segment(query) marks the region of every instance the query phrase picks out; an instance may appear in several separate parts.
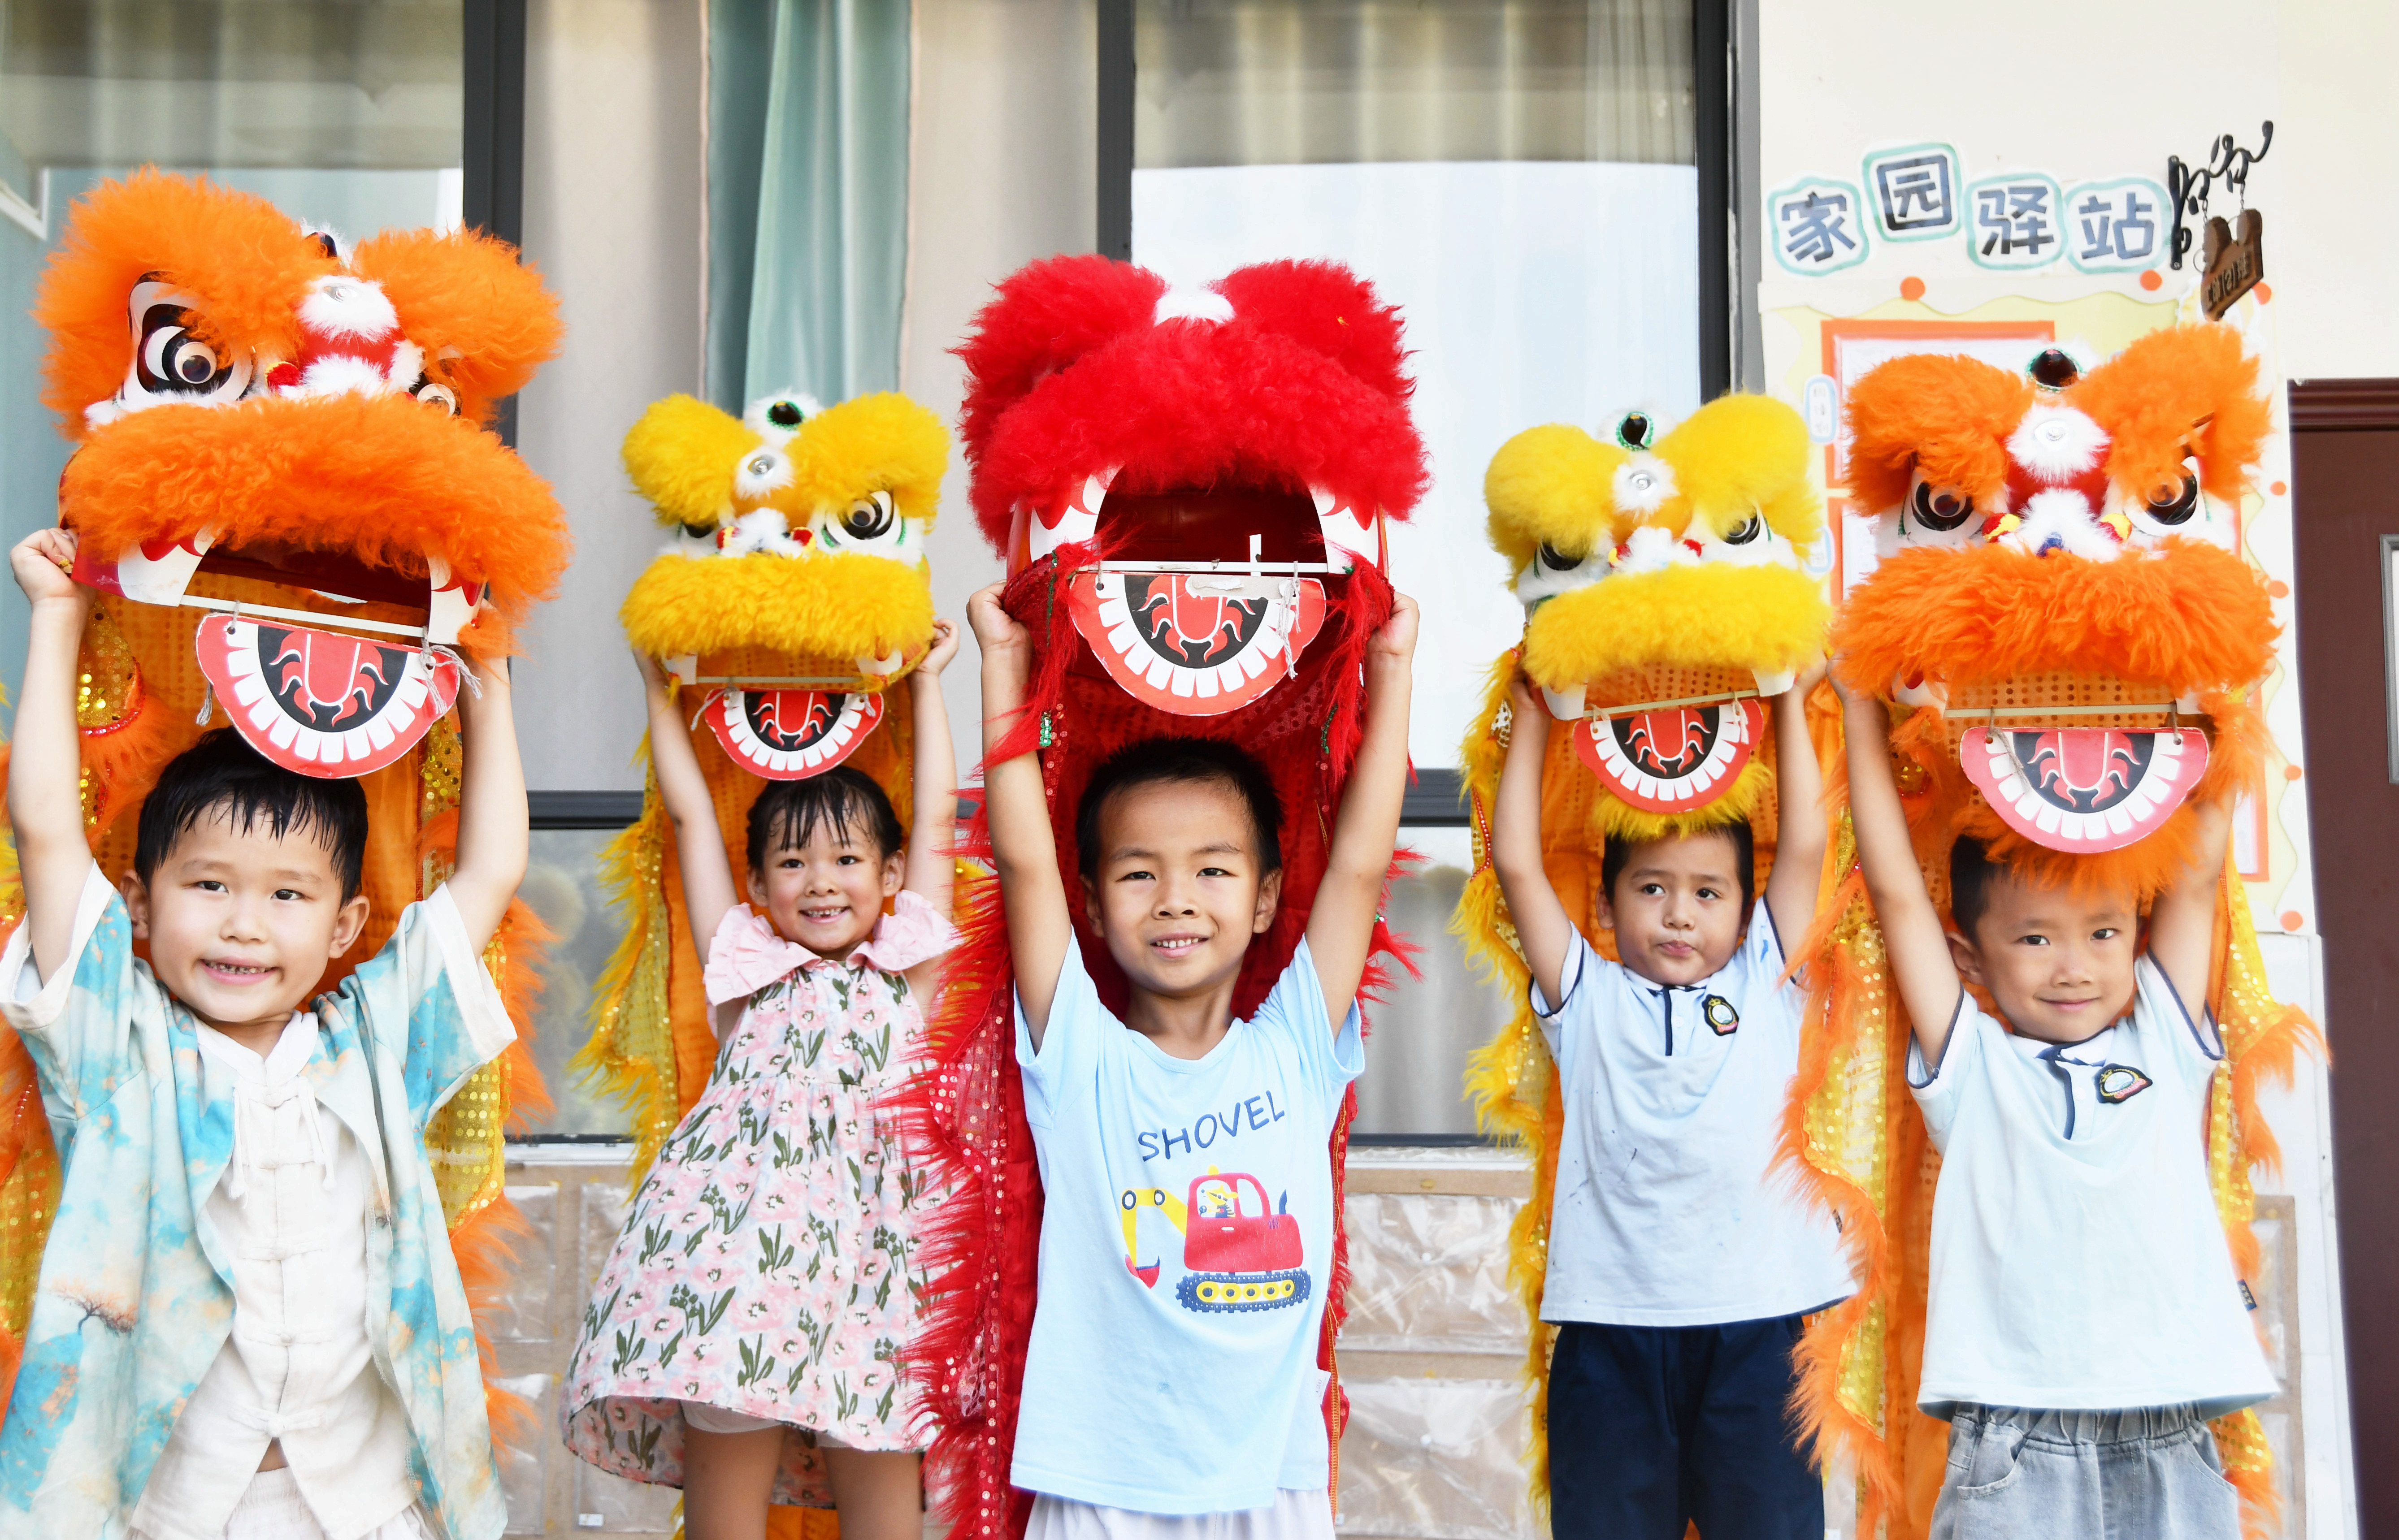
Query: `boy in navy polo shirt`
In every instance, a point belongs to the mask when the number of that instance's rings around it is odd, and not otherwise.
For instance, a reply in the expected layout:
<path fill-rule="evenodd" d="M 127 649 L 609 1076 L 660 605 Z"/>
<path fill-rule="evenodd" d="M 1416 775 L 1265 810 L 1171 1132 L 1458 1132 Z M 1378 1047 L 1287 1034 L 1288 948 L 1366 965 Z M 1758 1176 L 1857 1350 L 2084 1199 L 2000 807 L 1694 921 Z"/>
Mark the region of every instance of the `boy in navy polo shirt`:
<path fill-rule="evenodd" d="M 1815 1540 L 1824 1532 L 1823 1491 L 1787 1418 L 1801 1318 L 1855 1290 L 1831 1215 L 1806 1202 L 1772 1170 L 1786 1093 L 1797 1064 L 1802 992 L 1785 979 L 1784 939 L 1800 937 L 1813 920 L 1826 830 L 1815 811 L 1822 786 L 1802 709 L 1820 667 L 1776 700 L 1781 841 L 1763 902 L 1755 903 L 1751 830 L 1744 820 L 1647 843 L 1607 843 L 1597 918 L 1614 932 L 1621 963 L 1607 962 L 1582 938 L 1550 883 L 1542 862 L 1539 799 L 1550 718 L 1520 675 L 1511 692 L 1512 730 L 1493 815 L 1491 856 L 1532 977 L 1533 1005 L 1559 1072 L 1564 1112 L 1541 1318 L 1557 1327 L 1547 1410 L 1553 1533 L 1559 1540 L 1679 1540 L 1692 1521 L 1709 1540 Z"/>

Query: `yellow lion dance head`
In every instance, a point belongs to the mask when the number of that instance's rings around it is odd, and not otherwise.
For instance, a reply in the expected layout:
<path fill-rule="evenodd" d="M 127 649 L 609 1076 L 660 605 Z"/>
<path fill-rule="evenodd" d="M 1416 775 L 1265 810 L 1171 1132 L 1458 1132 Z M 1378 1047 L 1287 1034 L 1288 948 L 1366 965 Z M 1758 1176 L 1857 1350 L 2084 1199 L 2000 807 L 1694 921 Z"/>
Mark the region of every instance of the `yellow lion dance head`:
<path fill-rule="evenodd" d="M 1789 688 L 1794 671 L 1821 649 L 1829 614 L 1819 582 L 1803 572 L 1798 554 L 1822 533 L 1822 501 L 1807 478 L 1808 434 L 1792 410 L 1764 397 L 1730 396 L 1711 404 L 1651 445 L 1651 419 L 1636 412 L 1620 419 L 1612 444 L 1566 425 L 1531 428 L 1502 446 L 1485 479 L 1491 540 L 1517 568 L 1513 588 L 1528 616 L 1520 661 L 1554 717 L 1577 724 L 1558 741 L 1593 772 L 1590 838 L 1647 839 L 1752 816 L 1770 790 L 1762 700 Z M 1495 682 L 1494 705 L 1504 696 L 1505 674 Z"/>

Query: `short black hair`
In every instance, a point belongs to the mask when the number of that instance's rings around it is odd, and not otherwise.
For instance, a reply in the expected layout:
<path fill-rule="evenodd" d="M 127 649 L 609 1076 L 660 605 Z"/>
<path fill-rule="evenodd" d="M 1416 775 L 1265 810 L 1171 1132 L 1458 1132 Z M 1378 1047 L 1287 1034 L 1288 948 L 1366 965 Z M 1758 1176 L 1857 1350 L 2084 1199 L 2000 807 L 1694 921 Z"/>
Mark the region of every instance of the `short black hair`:
<path fill-rule="evenodd" d="M 1753 830 L 1744 818 L 1691 831 L 1687 837 L 1721 837 L 1732 846 L 1744 914 L 1755 900 L 1755 856 Z M 1660 840 L 1636 841 L 1607 839 L 1602 859 L 1602 891 L 1612 905 L 1615 901 L 1617 885 L 1636 852 L 1664 842 Z"/>
<path fill-rule="evenodd" d="M 871 839 L 879 858 L 886 860 L 904 848 L 905 836 L 890 800 L 878 783 L 859 769 L 843 764 L 812 777 L 770 781 L 751 807 L 747 830 L 747 855 L 751 873 L 763 874 L 769 857 L 783 849 L 806 846 L 821 826 L 837 837 Z"/>
<path fill-rule="evenodd" d="M 311 832 L 329 851 L 345 903 L 360 894 L 368 823 L 367 797 L 356 779 L 307 777 L 266 760 L 229 726 L 208 733 L 168 763 L 139 810 L 134 871 L 146 885 L 183 836 L 203 819 L 224 815 L 237 833 L 248 835 L 263 822 L 271 837 Z"/>
<path fill-rule="evenodd" d="M 1989 887 L 2000 870 L 1989 858 L 1986 847 L 1981 840 L 1962 835 L 1953 842 L 1948 858 L 1951 917 L 1958 931 L 1971 940 L 1989 904 Z"/>
<path fill-rule="evenodd" d="M 1094 770 L 1084 788 L 1077 810 L 1076 835 L 1079 870 L 1086 880 L 1096 877 L 1100 858 L 1100 821 L 1107 801 L 1123 792 L 1145 785 L 1213 783 L 1232 789 L 1248 807 L 1257 842 L 1261 878 L 1280 870 L 1281 806 L 1271 778 L 1256 759 L 1227 740 L 1185 736 L 1159 736 L 1137 741 L 1114 752 Z"/>

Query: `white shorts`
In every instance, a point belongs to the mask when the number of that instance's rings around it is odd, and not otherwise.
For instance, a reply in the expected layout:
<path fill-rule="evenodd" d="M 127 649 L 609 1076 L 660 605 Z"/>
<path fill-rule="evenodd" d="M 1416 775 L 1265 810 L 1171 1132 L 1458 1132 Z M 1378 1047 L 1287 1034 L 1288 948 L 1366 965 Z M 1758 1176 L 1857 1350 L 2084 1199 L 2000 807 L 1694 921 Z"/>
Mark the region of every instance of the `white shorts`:
<path fill-rule="evenodd" d="M 1023 1540 L 1334 1540 L 1334 1521 L 1327 1492 L 1279 1489 L 1271 1507 L 1199 1515 L 1156 1515 L 1078 1502 L 1047 1493 L 1037 1494 Z"/>
<path fill-rule="evenodd" d="M 680 1406 L 686 1426 L 704 1433 L 719 1435 L 738 1435 L 793 1425 L 769 1419 L 759 1418 L 702 1402 L 681 1401 Z M 818 1432 L 814 1437 L 819 1449 L 847 1449 L 851 1447 L 833 1436 Z"/>
<path fill-rule="evenodd" d="M 304 1500 L 292 1471 L 288 1466 L 256 1472 L 227 1520 L 223 1533 L 225 1540 L 327 1540 L 326 1533 Z M 412 1506 L 371 1530 L 359 1540 L 434 1540 L 438 1532 Z"/>

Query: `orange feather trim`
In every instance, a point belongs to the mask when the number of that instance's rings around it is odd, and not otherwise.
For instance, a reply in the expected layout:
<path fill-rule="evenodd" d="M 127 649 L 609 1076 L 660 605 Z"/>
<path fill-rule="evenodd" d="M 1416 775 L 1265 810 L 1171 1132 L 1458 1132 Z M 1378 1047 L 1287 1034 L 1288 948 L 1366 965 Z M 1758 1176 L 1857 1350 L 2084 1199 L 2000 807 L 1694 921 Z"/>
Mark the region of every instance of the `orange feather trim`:
<path fill-rule="evenodd" d="M 555 355 L 563 331 L 556 300 L 545 290 L 537 270 L 521 262 L 516 248 L 469 229 L 440 234 L 427 228 L 385 232 L 358 244 L 348 264 L 357 276 L 379 283 L 409 338 L 424 349 L 426 372 L 457 390 L 460 414 L 479 424 L 489 423 L 493 402 L 523 387 L 540 365 Z"/>
<path fill-rule="evenodd" d="M 2241 333 L 2224 324 L 2163 328 L 2136 340 L 2067 392 L 2065 402 L 2086 412 L 2110 435 L 2107 471 L 2113 485 L 2135 494 L 2181 482 L 2184 456 L 2196 454 L 2206 493 L 2227 503 L 2236 503 L 2248 490 L 2261 443 L 2270 429 L 2270 406 L 2258 383 L 2259 359 L 2245 353 Z"/>
<path fill-rule="evenodd" d="M 1877 513 L 1898 507 L 1909 493 L 1913 476 L 1919 468 L 1930 484 L 1958 489 L 1982 507 L 2000 506 L 2009 468 L 2005 441 L 2034 400 L 2034 385 L 2023 375 L 1963 356 L 1927 355 L 1904 356 L 1877 366 L 1849 388 L 1846 404 L 1852 442 L 1848 461 L 1849 490 L 1864 510 Z"/>
<path fill-rule="evenodd" d="M 2278 630 L 2262 578 L 2243 559 L 2212 545 L 2173 537 L 2153 556 L 2129 550 L 2114 561 L 2036 555 L 1996 545 L 1968 550 L 1915 548 L 1886 558 L 1871 581 L 1851 592 L 1833 628 L 1832 643 L 1845 680 L 1861 691 L 1888 696 L 1894 679 L 1914 676 L 1950 685 L 1996 682 L 2054 670 L 2108 675 L 2183 692 L 2246 685 L 2267 673 Z"/>
<path fill-rule="evenodd" d="M 427 556 L 442 557 L 456 575 L 489 582 L 494 601 L 511 615 L 552 592 L 571 546 L 563 514 L 546 484 L 495 436 L 407 399 L 346 397 L 297 399 L 257 398 L 231 407 L 159 406 L 125 417 L 70 459 L 59 489 L 61 518 L 104 560 L 150 540 L 214 532 L 224 547 L 267 543 L 338 553 L 412 576 L 427 573 Z"/>

